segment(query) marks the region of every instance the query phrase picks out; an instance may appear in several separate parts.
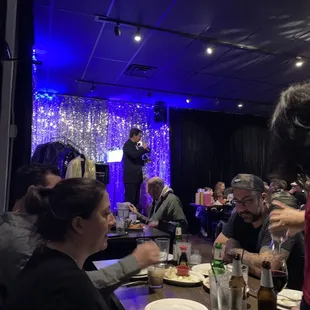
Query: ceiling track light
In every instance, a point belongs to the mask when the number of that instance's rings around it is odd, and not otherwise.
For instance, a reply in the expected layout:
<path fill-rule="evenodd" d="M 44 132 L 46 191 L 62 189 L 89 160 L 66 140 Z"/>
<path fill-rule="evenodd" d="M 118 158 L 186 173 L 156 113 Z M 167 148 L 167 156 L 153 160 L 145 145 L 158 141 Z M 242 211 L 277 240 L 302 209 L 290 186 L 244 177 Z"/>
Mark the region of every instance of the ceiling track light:
<path fill-rule="evenodd" d="M 120 24 L 118 23 L 117 22 L 114 28 L 114 32 L 115 36 L 120 36 L 121 35 Z"/>
<path fill-rule="evenodd" d="M 243 103 L 241 101 L 238 105 L 238 108 L 242 108 L 243 107 Z"/>
<path fill-rule="evenodd" d="M 95 87 L 96 88 L 94 84 L 93 83 L 90 89 L 90 91 L 91 93 L 95 91 Z"/>
<path fill-rule="evenodd" d="M 191 102 L 191 98 L 187 98 L 186 101 L 186 103 L 190 103 Z"/>
<path fill-rule="evenodd" d="M 209 46 L 208 48 L 207 46 L 206 53 L 209 55 L 213 54 L 214 50 L 214 47 Z"/>
<path fill-rule="evenodd" d="M 296 56 L 296 60 L 295 65 L 297 67 L 302 67 L 304 63 L 303 59 L 302 58 L 298 56 L 297 58 Z"/>
<path fill-rule="evenodd" d="M 134 39 L 136 42 L 140 42 L 141 40 L 140 28 L 138 27 L 134 37 Z"/>

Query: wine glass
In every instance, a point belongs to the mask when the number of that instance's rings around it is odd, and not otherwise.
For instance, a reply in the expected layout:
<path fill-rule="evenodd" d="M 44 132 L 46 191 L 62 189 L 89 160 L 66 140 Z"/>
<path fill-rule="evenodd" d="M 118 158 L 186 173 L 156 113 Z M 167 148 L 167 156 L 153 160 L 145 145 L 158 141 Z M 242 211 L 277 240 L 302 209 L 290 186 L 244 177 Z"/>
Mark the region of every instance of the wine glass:
<path fill-rule="evenodd" d="M 288 271 L 286 261 L 282 253 L 281 252 L 281 247 L 282 241 L 280 244 L 277 242 L 273 241 L 271 244 L 270 248 L 271 260 L 272 278 L 273 280 L 274 290 L 277 294 L 281 292 L 286 286 L 288 281 Z"/>

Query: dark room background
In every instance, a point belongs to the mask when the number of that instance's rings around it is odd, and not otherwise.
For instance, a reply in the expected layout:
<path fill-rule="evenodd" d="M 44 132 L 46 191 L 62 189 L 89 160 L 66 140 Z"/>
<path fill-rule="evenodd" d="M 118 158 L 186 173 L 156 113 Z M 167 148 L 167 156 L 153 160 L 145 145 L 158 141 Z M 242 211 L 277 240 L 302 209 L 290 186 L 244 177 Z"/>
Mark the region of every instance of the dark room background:
<path fill-rule="evenodd" d="M 178 195 L 185 207 L 189 203 L 194 201 L 196 189 L 208 186 L 214 188 L 216 181 L 223 181 L 228 188 L 232 179 L 237 173 L 251 173 L 261 177 L 267 181 L 268 167 L 269 141 L 268 120 L 261 117 L 237 115 L 193 110 L 175 109 L 170 109 L 170 139 L 171 161 L 171 185 L 177 195 Z"/>

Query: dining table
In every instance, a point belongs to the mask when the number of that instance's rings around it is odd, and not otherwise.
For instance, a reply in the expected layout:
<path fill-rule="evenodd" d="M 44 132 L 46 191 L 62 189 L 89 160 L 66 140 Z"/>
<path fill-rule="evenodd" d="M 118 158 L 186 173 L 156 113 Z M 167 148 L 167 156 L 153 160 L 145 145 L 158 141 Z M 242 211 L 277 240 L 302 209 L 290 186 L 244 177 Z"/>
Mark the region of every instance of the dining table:
<path fill-rule="evenodd" d="M 122 235 L 111 237 L 108 238 L 108 247 L 103 251 L 98 252 L 88 257 L 84 265 L 84 269 L 87 271 L 96 270 L 93 261 L 100 261 L 107 260 L 120 259 L 132 253 L 136 247 L 138 238 L 148 238 L 152 239 L 161 238 L 165 237 L 170 239 L 171 235 L 154 227 L 150 227 L 146 225 L 143 229 L 135 230 L 128 230 Z"/>
<path fill-rule="evenodd" d="M 122 286 L 115 290 L 111 297 L 114 309 L 127 310 L 144 310 L 148 304 L 154 301 L 167 298 L 177 298 L 188 299 L 200 303 L 211 310 L 210 297 L 209 290 L 202 285 L 195 287 L 184 287 L 172 285 L 164 283 L 163 288 L 155 290 L 149 290 L 148 284 L 144 284 L 126 287 L 127 286 Z M 249 292 L 247 302 L 247 309 L 257 310 L 257 293 L 260 286 L 260 281 L 250 275 L 248 280 Z"/>

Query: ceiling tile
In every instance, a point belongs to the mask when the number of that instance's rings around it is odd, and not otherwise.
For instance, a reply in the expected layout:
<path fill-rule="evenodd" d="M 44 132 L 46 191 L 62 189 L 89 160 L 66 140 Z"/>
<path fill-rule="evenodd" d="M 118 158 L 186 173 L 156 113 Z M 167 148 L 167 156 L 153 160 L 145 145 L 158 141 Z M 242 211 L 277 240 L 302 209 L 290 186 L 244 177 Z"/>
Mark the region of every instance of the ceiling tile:
<path fill-rule="evenodd" d="M 186 83 L 185 88 L 189 93 L 198 94 L 204 94 L 208 93 L 208 88 L 213 85 L 217 83 L 223 79 L 223 77 L 203 74 L 196 74 Z"/>
<path fill-rule="evenodd" d="M 115 18 L 132 22 L 139 24 L 140 23 L 154 26 L 158 23 L 167 10 L 170 10 L 171 3 L 176 2 L 173 0 L 129 0 L 116 0 L 111 12 L 110 16 Z"/>
<path fill-rule="evenodd" d="M 113 82 L 117 77 L 124 69 L 127 66 L 124 63 L 100 59 L 93 58 L 90 62 L 88 69 L 86 73 L 85 80 L 88 80 L 96 82 L 100 82 L 113 83 Z"/>
<path fill-rule="evenodd" d="M 279 71 L 283 66 L 287 66 L 288 58 L 278 57 L 270 55 L 266 56 L 260 58 L 256 61 L 241 69 L 236 72 L 234 72 L 232 76 L 235 77 L 256 80 L 254 79 L 260 80 L 264 80 L 264 78 L 274 73 Z"/>
<path fill-rule="evenodd" d="M 252 82 L 245 87 L 241 87 L 233 91 L 226 95 L 232 98 L 237 98 L 243 100 L 255 101 L 259 101 L 258 98 L 259 94 L 271 90 L 274 86 L 268 83 L 258 82 Z"/>
<path fill-rule="evenodd" d="M 154 32 L 152 35 L 142 48 L 137 54 L 134 58 L 132 62 L 145 65 L 154 66 L 160 68 L 167 65 L 171 62 L 189 45 L 192 40 L 187 38 L 177 36 L 167 33 L 158 32 Z"/>
<path fill-rule="evenodd" d="M 73 2 L 70 0 L 54 0 L 55 2 L 55 6 L 54 4 L 55 9 L 58 9 L 70 11 L 74 13 L 94 15 L 98 14 L 103 15 L 107 14 L 108 9 L 110 5 L 113 1 L 109 0 L 100 0 L 102 1 L 94 0 L 77 0 Z"/>
<path fill-rule="evenodd" d="M 201 73 L 211 74 L 215 74 L 229 76 L 247 66 L 261 59 L 264 55 L 254 52 L 250 52 L 242 50 L 231 50 L 215 60 L 209 64 L 206 68 L 201 71 Z"/>
<path fill-rule="evenodd" d="M 185 70 L 194 72 L 198 72 L 221 56 L 230 49 L 222 47 L 216 47 L 212 55 L 207 55 L 206 50 L 209 45 L 204 42 L 199 40 L 195 40 L 188 48 L 180 51 L 178 57 L 169 65 L 172 67 L 181 70 Z"/>
<path fill-rule="evenodd" d="M 230 97 L 227 95 L 233 91 L 241 87 L 246 87 L 252 83 L 248 81 L 244 80 L 229 78 L 225 78 L 216 84 L 212 85 L 205 90 L 205 93 L 211 96 L 220 97 Z"/>

